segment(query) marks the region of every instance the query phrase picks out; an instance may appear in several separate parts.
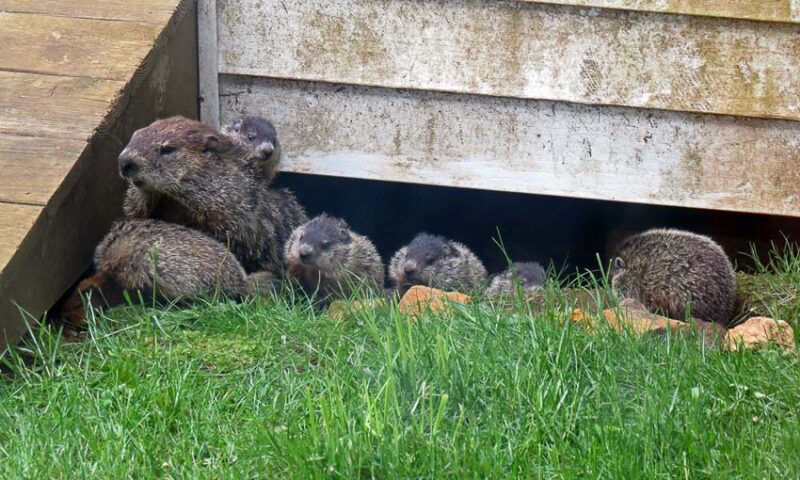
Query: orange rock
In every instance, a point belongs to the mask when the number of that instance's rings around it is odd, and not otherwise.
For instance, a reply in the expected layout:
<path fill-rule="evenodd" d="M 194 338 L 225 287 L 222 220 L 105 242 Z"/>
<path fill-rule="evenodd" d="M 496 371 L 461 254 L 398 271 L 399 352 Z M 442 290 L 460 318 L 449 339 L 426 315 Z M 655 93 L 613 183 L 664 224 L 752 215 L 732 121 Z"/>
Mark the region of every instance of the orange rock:
<path fill-rule="evenodd" d="M 422 286 L 412 286 L 406 293 L 399 302 L 398 307 L 400 312 L 412 315 L 418 315 L 428 310 L 435 313 L 445 311 L 450 303 L 468 304 L 472 301 L 471 297 L 457 292 L 446 292 L 428 287 Z"/>
<path fill-rule="evenodd" d="M 744 349 L 754 349 L 760 346 L 771 343 L 787 349 L 795 349 L 795 343 L 794 335 L 792 327 L 787 322 L 766 317 L 752 317 L 743 323 L 729 330 L 724 340 L 723 347 L 729 351 L 737 351 L 741 345 Z"/>
<path fill-rule="evenodd" d="M 656 333 L 665 333 L 668 331 L 675 333 L 690 327 L 688 323 L 672 319 L 651 313 L 642 305 L 634 300 L 627 299 L 620 303 L 618 309 L 607 309 L 603 311 L 603 315 L 611 328 L 617 331 L 629 330 L 635 333 L 639 334 L 651 332 Z"/>
<path fill-rule="evenodd" d="M 574 308 L 571 313 L 570 320 L 574 323 L 582 325 L 589 329 L 595 328 L 597 322 L 596 318 L 590 314 L 579 308 Z"/>

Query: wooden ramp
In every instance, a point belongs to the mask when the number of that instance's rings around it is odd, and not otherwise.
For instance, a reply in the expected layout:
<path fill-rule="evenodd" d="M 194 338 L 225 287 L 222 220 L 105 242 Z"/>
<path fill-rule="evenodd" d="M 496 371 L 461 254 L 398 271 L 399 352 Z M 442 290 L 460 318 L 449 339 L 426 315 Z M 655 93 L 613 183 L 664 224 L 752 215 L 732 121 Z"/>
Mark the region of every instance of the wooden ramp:
<path fill-rule="evenodd" d="M 295 0 L 204 0 L 208 27 L 200 30 L 201 70 L 211 72 L 200 85 L 206 101 L 200 117 L 211 122 L 245 112 L 273 117 L 282 136 L 286 171 L 323 175 L 744 212 L 800 216 L 800 3 L 796 0 L 721 1 L 717 0 L 516 0 Z"/>
<path fill-rule="evenodd" d="M 0 345 L 15 341 L 25 330 L 27 323 L 36 321 L 90 264 L 93 248 L 120 211 L 120 200 L 124 184 L 117 178 L 115 160 L 133 130 L 163 116 L 178 114 L 197 116 L 196 26 L 193 0 L 145 0 L 134 2 L 119 0 L 0 0 L 0 119 L 0 335 Z"/>

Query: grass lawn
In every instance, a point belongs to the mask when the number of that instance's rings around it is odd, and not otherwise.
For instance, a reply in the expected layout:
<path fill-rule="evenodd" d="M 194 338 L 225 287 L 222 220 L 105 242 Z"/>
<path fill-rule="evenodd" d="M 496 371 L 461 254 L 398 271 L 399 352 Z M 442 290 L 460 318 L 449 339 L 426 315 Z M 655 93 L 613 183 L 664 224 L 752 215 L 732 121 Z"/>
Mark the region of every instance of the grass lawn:
<path fill-rule="evenodd" d="M 33 367 L 22 368 L 18 357 L 5 358 L 17 374 L 0 382 L 0 478 L 316 478 L 499 478 L 800 478 L 800 366 L 797 355 L 768 349 L 757 353 L 723 353 L 694 339 L 631 336 L 604 331 L 592 333 L 565 321 L 569 307 L 558 307 L 559 292 L 551 290 L 547 306 L 536 313 L 522 304 L 506 310 L 482 303 L 411 321 L 392 308 L 368 310 L 341 323 L 313 311 L 305 301 L 223 302 L 205 303 L 186 310 L 117 309 L 93 320 L 87 341 L 68 344 L 43 329 L 26 346 L 36 358 Z M 784 269 L 747 283 L 788 314 L 788 282 L 800 269 L 791 261 Z"/>

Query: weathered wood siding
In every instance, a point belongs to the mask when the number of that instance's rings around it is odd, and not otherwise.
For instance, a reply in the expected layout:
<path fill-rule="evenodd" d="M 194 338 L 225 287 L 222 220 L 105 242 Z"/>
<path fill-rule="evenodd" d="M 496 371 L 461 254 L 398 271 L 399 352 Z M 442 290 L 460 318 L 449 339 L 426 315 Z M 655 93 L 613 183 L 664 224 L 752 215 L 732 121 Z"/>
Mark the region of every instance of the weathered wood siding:
<path fill-rule="evenodd" d="M 402 91 L 290 81 L 224 77 L 220 88 L 224 123 L 237 113 L 250 112 L 275 118 L 285 151 L 290 152 L 283 168 L 287 171 L 484 189 L 722 209 L 737 209 L 786 214 L 800 211 L 800 167 L 800 125 L 791 122 L 577 105 L 564 103 L 411 91 Z"/>
<path fill-rule="evenodd" d="M 789 22 L 800 23 L 800 0 L 521 0 L 539 3 L 550 3 L 555 4 L 655 12 L 754 20 L 777 22 Z"/>
<path fill-rule="evenodd" d="M 237 112 L 262 113 L 275 119 L 285 140 L 286 171 L 646 203 L 800 216 L 800 178 L 794 170 L 800 158 L 800 36 L 795 2 L 729 2 L 726 10 L 719 2 L 534 1 L 380 0 L 216 0 L 220 117 L 224 122 Z"/>

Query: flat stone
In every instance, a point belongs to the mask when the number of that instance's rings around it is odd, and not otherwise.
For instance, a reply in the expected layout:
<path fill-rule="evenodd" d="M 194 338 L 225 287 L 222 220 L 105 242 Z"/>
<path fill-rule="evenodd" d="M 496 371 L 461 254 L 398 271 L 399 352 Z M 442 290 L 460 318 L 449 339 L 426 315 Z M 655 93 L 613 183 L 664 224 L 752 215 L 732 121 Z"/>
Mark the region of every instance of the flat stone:
<path fill-rule="evenodd" d="M 782 320 L 777 320 L 767 317 L 752 317 L 743 323 L 729 330 L 724 340 L 723 348 L 729 351 L 736 351 L 742 348 L 748 350 L 755 349 L 764 345 L 773 344 L 788 350 L 795 350 L 795 340 L 792 327 L 786 322 Z"/>
<path fill-rule="evenodd" d="M 419 315 L 427 311 L 437 313 L 446 311 L 450 304 L 454 303 L 465 304 L 471 303 L 472 297 L 456 292 L 448 292 L 424 286 L 412 286 L 406 293 L 399 302 L 398 307 L 399 311 L 411 315 Z"/>
<path fill-rule="evenodd" d="M 651 313 L 640 303 L 631 299 L 626 299 L 622 301 L 617 309 L 607 309 L 603 311 L 603 315 L 611 328 L 618 331 L 628 330 L 638 334 L 651 333 L 665 333 L 668 331 L 675 333 L 690 328 L 690 324 Z"/>

